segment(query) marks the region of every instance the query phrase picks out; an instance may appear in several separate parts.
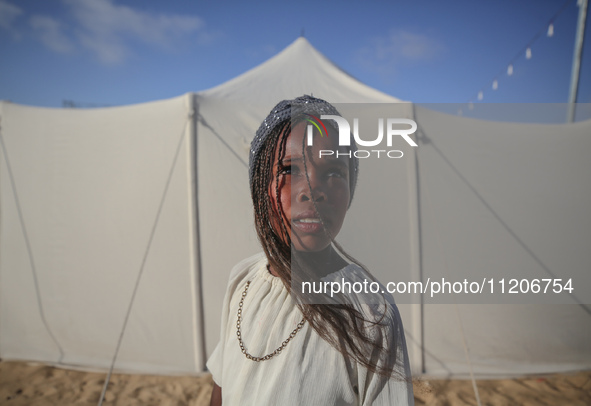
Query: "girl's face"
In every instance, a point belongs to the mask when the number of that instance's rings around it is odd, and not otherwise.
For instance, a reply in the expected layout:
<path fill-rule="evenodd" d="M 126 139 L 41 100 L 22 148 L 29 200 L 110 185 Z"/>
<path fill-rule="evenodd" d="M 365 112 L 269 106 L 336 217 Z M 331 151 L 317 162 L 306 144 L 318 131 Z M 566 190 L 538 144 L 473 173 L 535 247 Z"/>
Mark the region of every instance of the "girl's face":
<path fill-rule="evenodd" d="M 307 122 L 301 122 L 294 127 L 287 138 L 284 150 L 280 157 L 280 147 L 276 148 L 273 170 L 273 175 L 269 190 L 273 211 L 271 218 L 273 228 L 281 235 L 280 221 L 282 217 L 292 243 L 297 251 L 316 252 L 328 247 L 339 232 L 343 223 L 350 200 L 349 167 L 349 156 L 343 155 L 337 159 L 336 154 L 319 156 L 320 150 L 339 151 L 337 132 L 330 128 L 328 136 L 321 137 L 315 132 L 312 146 L 305 145 L 305 167 L 302 152 L 306 135 Z M 342 146 L 339 152 L 346 153 Z"/>

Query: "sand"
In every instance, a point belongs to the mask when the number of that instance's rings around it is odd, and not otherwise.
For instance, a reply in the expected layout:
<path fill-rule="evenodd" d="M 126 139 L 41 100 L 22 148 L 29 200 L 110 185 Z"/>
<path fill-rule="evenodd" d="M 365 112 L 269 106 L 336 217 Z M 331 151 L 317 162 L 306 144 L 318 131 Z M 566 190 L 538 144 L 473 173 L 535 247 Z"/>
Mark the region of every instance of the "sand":
<path fill-rule="evenodd" d="M 558 406 L 568 405 L 587 406 L 591 405 L 591 372 L 581 372 L 573 374 L 562 374 L 526 377 L 511 379 L 487 380 L 476 380 L 481 404 L 489 406 L 539 405 Z M 425 380 L 414 385 L 415 405 L 449 406 L 456 405 L 477 405 L 471 380 Z"/>
<path fill-rule="evenodd" d="M 0 362 L 0 405 L 61 405 L 97 405 L 106 374 L 75 371 L 21 362 Z M 591 405 L 591 371 L 571 374 L 550 375 L 499 380 L 477 380 L 482 405 L 494 406 L 509 405 L 569 405 L 586 406 Z M 208 405 L 213 382 L 209 374 L 197 377 L 172 377 L 118 374 L 113 374 L 103 405 L 121 405 L 204 406 Z M 423 380 L 415 382 L 415 400 L 417 405 L 451 406 L 456 405 L 477 405 L 471 381 L 467 380 Z"/>

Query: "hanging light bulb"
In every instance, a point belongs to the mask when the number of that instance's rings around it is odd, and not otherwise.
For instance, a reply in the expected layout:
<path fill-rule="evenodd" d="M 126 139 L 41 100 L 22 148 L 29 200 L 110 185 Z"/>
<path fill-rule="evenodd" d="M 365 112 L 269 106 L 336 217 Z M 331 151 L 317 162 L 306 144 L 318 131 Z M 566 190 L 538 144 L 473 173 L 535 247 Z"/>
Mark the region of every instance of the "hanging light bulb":
<path fill-rule="evenodd" d="M 481 90 L 478 94 L 478 100 L 482 100 L 483 98 L 483 93 Z"/>
<path fill-rule="evenodd" d="M 492 84 L 492 88 L 493 90 L 497 90 L 498 88 L 498 81 L 496 80 L 494 80 Z"/>
<path fill-rule="evenodd" d="M 548 27 L 547 35 L 548 37 L 552 37 L 554 34 L 554 28 L 552 22 Z"/>
<path fill-rule="evenodd" d="M 514 65 L 510 64 L 507 69 L 507 75 L 510 76 L 513 74 L 513 66 Z"/>
<path fill-rule="evenodd" d="M 530 47 L 528 47 L 526 51 L 526 59 L 531 59 L 532 55 L 532 52 Z"/>

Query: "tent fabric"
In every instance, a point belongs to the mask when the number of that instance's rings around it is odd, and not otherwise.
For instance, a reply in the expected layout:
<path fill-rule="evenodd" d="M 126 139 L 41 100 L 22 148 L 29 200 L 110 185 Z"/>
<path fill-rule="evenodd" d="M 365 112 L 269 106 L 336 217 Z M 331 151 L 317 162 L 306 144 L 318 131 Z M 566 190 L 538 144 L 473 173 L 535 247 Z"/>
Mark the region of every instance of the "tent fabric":
<path fill-rule="evenodd" d="M 338 241 L 384 282 L 394 279 L 418 280 L 436 274 L 441 268 L 490 274 L 513 265 L 536 273 L 542 268 L 566 275 L 588 273 L 589 205 L 588 161 L 590 122 L 551 126 L 478 122 L 456 117 L 418 108 L 366 86 L 343 72 L 301 37 L 278 55 L 240 76 L 210 90 L 161 101 L 131 106 L 83 110 L 43 109 L 0 102 L 0 358 L 20 359 L 93 369 L 109 368 L 139 275 L 137 290 L 115 366 L 118 371 L 163 374 L 197 374 L 205 369 L 205 361 L 219 339 L 221 306 L 229 272 L 237 262 L 261 250 L 254 231 L 247 170 L 249 143 L 261 121 L 278 101 L 309 93 L 330 101 L 345 113 L 349 103 L 366 103 L 373 110 L 386 109 L 385 116 L 415 118 L 419 126 L 420 147 L 399 146 L 406 158 L 396 161 L 361 161 L 358 190 Z M 414 374 L 465 376 L 472 367 L 479 376 L 562 371 L 591 368 L 589 311 L 582 305 L 478 305 L 400 304 Z M 499 153 L 512 149 L 501 161 Z M 564 146 L 555 136 L 566 136 Z"/>
<path fill-rule="evenodd" d="M 477 120 L 448 115 L 417 106 L 415 118 L 419 126 L 420 144 L 418 148 L 422 261 L 423 279 L 441 277 L 442 271 L 460 281 L 467 276 L 470 280 L 523 278 L 529 280 L 546 278 L 573 279 L 574 294 L 558 301 L 550 295 L 529 303 L 518 295 L 505 296 L 502 302 L 481 302 L 477 304 L 427 304 L 424 308 L 425 363 L 427 373 L 435 375 L 465 375 L 469 368 L 462 342 L 466 340 L 474 373 L 483 376 L 503 376 L 519 374 L 588 369 L 591 364 L 591 309 L 589 305 L 591 250 L 591 217 L 586 214 L 591 204 L 591 184 L 588 179 L 591 163 L 586 156 L 591 149 L 591 121 L 558 125 L 506 123 Z"/>
<path fill-rule="evenodd" d="M 142 275 L 117 362 L 118 370 L 167 373 L 194 373 L 203 369 L 201 328 L 196 323 L 199 303 L 196 296 L 194 204 L 190 186 L 193 178 L 188 95 L 173 99 L 126 107 L 90 110 L 76 110 L 33 108 L 4 102 L 0 104 L 2 147 L 0 171 L 0 350 L 2 359 L 23 359 L 80 367 L 109 368 L 139 271 Z"/>
<path fill-rule="evenodd" d="M 255 103 L 265 107 L 268 113 L 275 104 L 284 99 L 291 99 L 306 94 L 327 100 L 333 103 L 386 103 L 401 102 L 401 100 L 381 92 L 366 85 L 346 73 L 313 47 L 304 37 L 300 37 L 277 55 L 260 65 L 231 80 L 213 88 L 200 92 L 203 97 L 207 99 L 229 100 L 249 105 Z"/>

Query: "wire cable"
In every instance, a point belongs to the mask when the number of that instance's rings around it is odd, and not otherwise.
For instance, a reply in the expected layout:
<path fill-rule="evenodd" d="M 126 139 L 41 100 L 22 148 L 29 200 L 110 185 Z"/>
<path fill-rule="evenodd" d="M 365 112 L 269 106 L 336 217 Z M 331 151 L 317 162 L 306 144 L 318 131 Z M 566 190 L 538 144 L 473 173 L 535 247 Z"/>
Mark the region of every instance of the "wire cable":
<path fill-rule="evenodd" d="M 156 230 L 163 207 L 176 165 L 187 131 L 187 127 L 191 120 L 192 115 L 190 115 L 184 126 L 180 136 L 172 164 L 168 176 L 162 195 L 146 248 L 141 264 L 136 281 L 127 310 L 124 321 L 117 343 L 116 347 L 104 385 L 99 399 L 98 406 L 102 406 L 103 402 L 113 370 L 115 365 L 126 328 L 141 278 L 143 274 L 148 255 L 155 235 Z"/>
<path fill-rule="evenodd" d="M 480 89 L 484 89 L 488 84 L 492 83 L 495 91 L 497 87 L 499 78 L 503 76 L 507 69 L 509 69 L 512 75 L 514 63 L 525 54 L 531 55 L 531 51 L 529 51 L 534 43 L 547 32 L 549 26 L 554 23 L 559 16 L 563 13 L 570 4 L 577 0 L 566 0 L 562 6 L 536 34 L 529 40 L 527 44 L 520 49 L 515 55 L 505 66 L 505 67 L 496 74 L 491 81 L 488 82 Z M 472 103 L 476 100 L 481 100 L 483 91 L 479 90 L 473 97 L 469 99 L 466 103 Z"/>
<path fill-rule="evenodd" d="M 33 278 L 37 302 L 40 315 L 42 322 L 55 345 L 56 345 L 60 354 L 58 361 L 58 365 L 62 362 L 64 355 L 64 351 L 50 327 L 45 315 L 41 295 L 41 290 L 39 284 L 37 269 L 34 260 L 33 251 L 26 227 L 23 213 L 11 165 L 9 160 L 8 153 L 2 134 L 0 126 L 0 143 L 6 164 L 8 175 L 14 198 L 19 220 L 23 234 Z"/>

